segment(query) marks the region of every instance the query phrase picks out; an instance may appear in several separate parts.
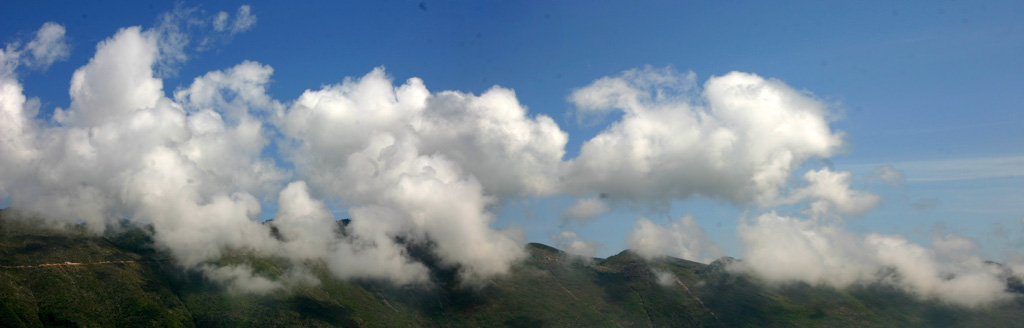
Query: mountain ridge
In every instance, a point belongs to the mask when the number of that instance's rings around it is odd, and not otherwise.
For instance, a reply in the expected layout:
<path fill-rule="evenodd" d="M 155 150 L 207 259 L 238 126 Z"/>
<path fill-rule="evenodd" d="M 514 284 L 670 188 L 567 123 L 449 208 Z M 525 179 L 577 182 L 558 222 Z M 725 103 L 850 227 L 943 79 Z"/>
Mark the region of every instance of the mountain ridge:
<path fill-rule="evenodd" d="M 495 326 L 518 327 L 568 326 L 675 327 L 767 326 L 1012 326 L 1024 319 L 1024 306 L 1019 295 L 1014 301 L 979 309 L 966 309 L 931 300 L 920 300 L 899 290 L 881 285 L 858 286 L 842 290 L 799 283 L 776 285 L 762 283 L 756 277 L 730 272 L 726 267 L 738 259 L 724 257 L 708 264 L 669 257 L 647 260 L 628 249 L 607 258 L 582 258 L 540 243 L 526 244 L 527 258 L 513 267 L 509 274 L 491 278 L 481 286 L 461 285 L 454 270 L 433 265 L 430 285 L 401 286 L 370 279 L 334 280 L 322 264 L 309 263 L 310 272 L 321 281 L 263 295 L 237 293 L 195 271 L 182 270 L 165 254 L 147 247 L 147 231 L 136 227 L 98 237 L 80 228 L 55 230 L 8 218 L 7 211 L 0 210 L 0 303 L 0 326 L 21 327 L 58 326 L 166 326 L 189 327 L 253 326 Z M 258 274 L 278 279 L 288 262 L 241 252 L 221 259 L 216 265 L 246 264 Z"/>

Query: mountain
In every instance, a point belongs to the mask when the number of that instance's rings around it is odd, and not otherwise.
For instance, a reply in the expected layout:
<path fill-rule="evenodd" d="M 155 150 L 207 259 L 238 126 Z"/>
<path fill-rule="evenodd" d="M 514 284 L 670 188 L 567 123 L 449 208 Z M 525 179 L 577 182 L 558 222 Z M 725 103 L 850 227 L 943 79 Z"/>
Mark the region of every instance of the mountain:
<path fill-rule="evenodd" d="M 646 261 L 628 250 L 606 259 L 584 259 L 541 244 L 527 244 L 528 258 L 514 267 L 511 274 L 489 280 L 481 286 L 465 286 L 457 282 L 456 270 L 437 266 L 426 245 L 410 245 L 410 253 L 432 268 L 432 285 L 397 287 L 382 281 L 331 279 L 323 265 L 311 264 L 312 271 L 323 282 L 265 295 L 235 293 L 197 273 L 180 269 L 162 253 L 149 248 L 149 231 L 129 226 L 104 236 L 95 236 L 79 227 L 56 230 L 10 218 L 9 211 L 0 210 L 0 327 L 79 326 L 160 326 L 183 327 L 272 326 L 348 327 L 353 326 L 654 327 L 753 327 L 776 326 L 889 327 L 921 326 L 1008 327 L 1024 322 L 1024 298 L 996 306 L 974 310 L 916 298 L 886 285 L 861 286 L 842 290 L 805 284 L 767 285 L 753 277 L 729 273 L 724 267 L 737 259 L 723 258 L 708 265 L 674 258 Z M 261 274 L 271 276 L 281 275 L 288 262 L 245 253 L 223 257 L 220 264 L 247 263 Z M 1007 287 L 1020 292 L 1020 283 Z"/>

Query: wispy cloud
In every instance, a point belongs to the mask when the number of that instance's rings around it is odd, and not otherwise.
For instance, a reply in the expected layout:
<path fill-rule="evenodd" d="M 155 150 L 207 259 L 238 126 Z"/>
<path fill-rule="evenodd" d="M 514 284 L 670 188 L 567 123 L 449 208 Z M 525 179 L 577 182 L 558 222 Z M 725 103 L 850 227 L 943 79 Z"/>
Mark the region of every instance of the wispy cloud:
<path fill-rule="evenodd" d="M 899 162 L 891 164 L 905 173 L 907 182 L 927 182 L 973 180 L 997 178 L 1024 177 L 1024 155 L 1011 155 L 1009 156 L 964 158 Z"/>

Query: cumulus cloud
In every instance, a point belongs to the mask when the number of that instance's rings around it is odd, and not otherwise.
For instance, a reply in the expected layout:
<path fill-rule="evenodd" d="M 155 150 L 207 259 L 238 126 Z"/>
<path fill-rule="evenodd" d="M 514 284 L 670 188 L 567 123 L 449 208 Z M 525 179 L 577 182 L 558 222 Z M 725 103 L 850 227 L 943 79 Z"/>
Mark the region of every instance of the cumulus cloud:
<path fill-rule="evenodd" d="M 37 124 L 33 119 L 35 112 L 24 95 L 22 85 L 15 79 L 13 70 L 16 66 L 17 57 L 12 60 L 16 63 L 8 65 L 8 59 L 17 55 L 0 49 L 0 59 L 4 65 L 0 67 L 0 150 L 5 155 L 0 157 L 0 196 L 12 196 L 12 192 L 19 190 L 16 184 L 17 177 L 25 175 L 31 168 L 27 163 L 39 155 L 35 148 Z"/>
<path fill-rule="evenodd" d="M 255 111 L 261 113 L 279 110 L 283 107 L 277 100 L 273 99 L 266 93 L 270 79 L 274 71 L 272 67 L 251 61 L 247 61 L 223 71 L 213 71 L 194 79 L 190 86 L 174 91 L 175 100 L 193 109 L 199 110 L 215 108 L 223 109 L 237 119 L 242 113 Z"/>
<path fill-rule="evenodd" d="M 26 45 L 26 49 L 30 55 L 29 66 L 39 68 L 44 70 L 57 61 L 64 60 L 70 55 L 70 48 L 65 37 L 65 29 L 62 25 L 52 22 L 46 22 L 37 32 L 35 38 Z"/>
<path fill-rule="evenodd" d="M 58 126 L 43 128 L 29 116 L 18 82 L 5 79 L 3 139 L 11 169 L 4 170 L 5 190 L 15 206 L 49 218 L 86 222 L 92 230 L 101 231 L 119 215 L 154 227 L 157 246 L 169 250 L 182 266 L 203 268 L 230 250 L 255 250 L 296 260 L 323 259 L 337 276 L 385 278 L 401 284 L 425 281 L 427 268 L 409 257 L 398 237 L 408 242 L 431 243 L 442 264 L 459 268 L 467 282 L 505 273 L 524 253 L 515 231 L 497 231 L 488 227 L 495 217 L 486 209 L 497 201 L 496 193 L 549 193 L 554 175 L 541 173 L 559 162 L 566 137 L 548 117 L 529 118 L 510 90 L 496 88 L 480 96 L 449 92 L 432 96 L 418 80 L 396 89 L 379 68 L 363 79 L 305 95 L 288 109 L 265 94 L 272 68 L 250 61 L 196 78 L 191 85 L 175 92 L 175 100 L 163 96 L 162 81 L 153 75 L 161 52 L 160 36 L 132 26 L 101 43 L 90 63 L 75 72 L 71 86 L 72 106 L 54 113 Z M 313 199 L 305 182 L 294 182 L 281 191 L 275 223 L 285 240 L 272 239 L 268 227 L 253 220 L 261 212 L 260 199 L 276 193 L 289 175 L 261 153 L 269 144 L 267 121 L 273 119 L 289 141 L 279 147 L 292 157 L 300 176 L 317 182 L 321 196 L 346 202 L 353 221 L 343 238 L 327 233 L 335 219 L 318 200 Z M 202 269 L 212 277 L 225 281 L 261 281 L 236 269 Z M 338 127 L 359 123 L 361 117 L 370 129 L 347 131 Z M 466 149 L 451 146 L 461 139 L 472 140 Z M 336 119 L 347 111 L 355 121 Z"/>
<path fill-rule="evenodd" d="M 426 267 L 411 260 L 400 245 L 395 242 L 386 222 L 380 222 L 383 215 L 376 217 L 364 217 L 363 210 L 356 210 L 351 213 L 357 219 L 345 230 L 346 238 L 339 238 L 342 228 L 323 202 L 312 198 L 306 183 L 302 181 L 291 182 L 282 192 L 278 198 L 279 206 L 273 224 L 279 231 L 283 239 L 283 244 L 278 250 L 278 255 L 290 259 L 300 264 L 308 260 L 322 259 L 326 261 L 328 268 L 335 276 L 343 278 L 371 278 L 386 279 L 397 284 L 419 283 L 427 280 L 427 271 Z"/>
<path fill-rule="evenodd" d="M 867 192 L 850 189 L 851 172 L 837 172 L 826 169 L 819 170 L 806 172 L 803 178 L 809 185 L 795 190 L 782 202 L 790 204 L 804 202 L 808 203 L 806 213 L 813 217 L 817 217 L 831 213 L 856 216 L 860 216 L 872 209 L 881 201 L 881 196 Z"/>
<path fill-rule="evenodd" d="M 746 248 L 740 270 L 750 270 L 768 281 L 777 282 L 800 281 L 843 288 L 856 284 L 884 283 L 890 284 L 922 299 L 936 299 L 953 304 L 968 306 L 982 306 L 1010 298 L 999 271 L 978 258 L 965 252 L 972 248 L 972 244 L 965 239 L 951 235 L 937 238 L 934 243 L 938 251 L 925 248 L 897 235 L 870 234 L 862 235 L 849 232 L 834 224 L 829 224 L 813 219 L 800 219 L 768 213 L 738 227 L 738 233 Z M 949 256 L 952 251 L 957 256 Z"/>
<path fill-rule="evenodd" d="M 36 37 L 23 49 L 18 40 L 0 49 L 0 122 L 0 146 L 5 156 L 0 156 L 0 193 L 0 197 L 7 195 L 5 190 L 15 187 L 10 185 L 13 181 L 3 178 L 21 175 L 27 168 L 23 166 L 23 161 L 37 155 L 34 145 L 39 123 L 34 120 L 39 108 L 40 100 L 27 98 L 23 92 L 23 87 L 18 80 L 18 69 L 23 66 L 31 66 L 44 69 L 55 61 L 65 59 L 69 48 L 64 37 L 64 26 L 48 21 L 36 32 Z"/>
<path fill-rule="evenodd" d="M 551 238 L 556 241 L 556 246 L 568 253 L 586 258 L 593 258 L 596 254 L 597 250 L 602 246 L 599 242 L 591 240 L 585 240 L 579 237 L 575 232 L 569 231 L 563 231 L 556 235 L 552 235 Z"/>
<path fill-rule="evenodd" d="M 68 111 L 58 109 L 54 114 L 55 119 L 61 124 L 68 125 L 95 126 L 109 121 L 122 119 L 140 110 L 155 107 L 162 98 L 162 80 L 154 77 L 152 69 L 158 54 L 158 39 L 151 34 L 145 33 L 138 27 L 131 27 L 120 30 L 113 38 L 102 41 L 97 47 L 97 51 L 88 64 L 76 70 L 72 77 L 70 92 L 72 102 Z"/>
<path fill-rule="evenodd" d="M 608 213 L 611 209 L 607 204 L 597 197 L 586 198 L 578 199 L 571 205 L 562 212 L 562 217 L 579 221 L 586 221 L 592 218 Z"/>
<path fill-rule="evenodd" d="M 413 240 L 433 242 L 438 255 L 446 264 L 459 266 L 467 278 L 506 273 L 511 263 L 525 255 L 513 232 L 494 231 L 488 226 L 495 218 L 486 208 L 496 203 L 500 195 L 550 193 L 556 180 L 554 171 L 561 158 L 567 137 L 547 116 L 529 117 L 509 89 L 494 88 L 478 96 L 449 91 L 431 94 L 419 79 L 411 79 L 401 86 L 394 86 L 382 69 L 378 68 L 360 79 L 348 79 L 343 83 L 304 93 L 290 108 L 275 115 L 281 132 L 290 141 L 280 150 L 295 164 L 298 175 L 310 183 L 316 192 L 351 205 L 354 226 L 364 221 L 385 222 L 385 226 L 375 227 L 390 235 L 401 234 Z"/>
<path fill-rule="evenodd" d="M 842 144 L 841 133 L 833 132 L 828 126 L 826 106 L 811 95 L 791 88 L 779 80 L 765 79 L 754 74 L 735 72 L 708 79 L 701 90 L 696 89 L 694 74 L 679 75 L 670 69 L 648 68 L 625 71 L 619 76 L 602 78 L 587 86 L 573 91 L 570 99 L 581 112 L 605 113 L 614 110 L 622 111 L 623 117 L 595 137 L 585 142 L 578 157 L 566 163 L 564 171 L 567 192 L 598 192 L 614 198 L 647 202 L 665 202 L 697 196 L 727 200 L 739 204 L 753 203 L 767 206 L 776 201 L 793 171 L 808 159 L 829 156 L 837 152 Z"/>
<path fill-rule="evenodd" d="M 649 259 L 666 255 L 698 262 L 707 263 L 720 256 L 722 252 L 714 242 L 706 235 L 704 231 L 691 216 L 683 216 L 677 220 L 671 221 L 664 225 L 659 225 L 646 218 L 641 218 L 637 220 L 627 242 L 628 246 L 642 256 Z"/>
<path fill-rule="evenodd" d="M 349 156 L 364 150 L 365 144 L 381 141 L 415 144 L 417 152 L 450 162 L 475 179 L 489 193 L 501 195 L 529 194 L 546 196 L 557 189 L 557 167 L 563 155 L 568 136 L 547 115 L 529 117 L 511 90 L 495 87 L 478 96 L 451 91 L 430 94 L 420 79 L 412 78 L 396 88 L 381 67 L 359 79 L 347 79 L 344 84 L 327 86 L 320 90 L 305 92 L 286 113 L 281 113 L 279 125 L 284 135 L 295 140 L 295 147 L 284 149 L 296 164 L 299 172 L 320 189 L 331 190 L 338 194 L 349 193 L 353 188 L 344 182 L 355 177 L 342 177 L 337 169 L 339 163 L 355 159 Z M 375 175 L 385 168 L 378 165 L 383 158 L 398 154 L 402 148 L 379 145 L 386 148 L 384 153 L 367 153 L 365 158 L 348 166 Z"/>
<path fill-rule="evenodd" d="M 58 110 L 53 117 L 60 125 L 43 125 L 18 106 L 23 97 L 4 98 L 15 102 L 4 111 L 17 119 L 4 122 L 5 147 L 17 148 L 23 156 L 12 157 L 14 170 L 4 172 L 3 183 L 12 199 L 12 205 L 47 218 L 86 223 L 91 230 L 101 231 L 121 215 L 136 222 L 154 225 L 156 246 L 169 250 L 182 266 L 193 267 L 220 257 L 229 249 L 260 249 L 273 242 L 266 227 L 252 220 L 262 209 L 256 196 L 263 182 L 273 185 L 280 177 L 279 170 L 259 166 L 261 149 L 267 142 L 261 124 L 244 121 L 225 122 L 216 111 L 186 111 L 182 106 L 163 96 L 162 82 L 151 74 L 159 49 L 154 36 L 134 27 L 124 29 L 100 44 L 94 57 L 73 75 L 71 89 L 72 104 L 68 110 Z"/>

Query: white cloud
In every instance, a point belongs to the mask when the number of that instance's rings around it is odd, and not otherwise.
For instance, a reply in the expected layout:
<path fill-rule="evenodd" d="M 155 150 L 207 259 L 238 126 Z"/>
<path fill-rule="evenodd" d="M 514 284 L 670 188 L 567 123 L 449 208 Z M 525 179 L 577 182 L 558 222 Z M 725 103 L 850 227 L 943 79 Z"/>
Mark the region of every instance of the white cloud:
<path fill-rule="evenodd" d="M 721 255 L 722 251 L 718 247 L 706 234 L 691 216 L 684 216 L 675 221 L 669 222 L 665 225 L 659 225 L 645 218 L 638 219 L 627 242 L 629 247 L 643 257 L 648 259 L 666 255 L 697 262 L 708 263 Z"/>
<path fill-rule="evenodd" d="M 206 265 L 200 268 L 210 279 L 224 284 L 228 286 L 230 292 L 237 293 L 243 293 L 266 294 L 281 290 L 285 287 L 281 282 L 274 281 L 262 276 L 254 275 L 251 268 L 245 265 L 218 267 Z"/>
<path fill-rule="evenodd" d="M 159 50 L 156 55 L 155 69 L 159 76 L 174 76 L 179 63 L 184 63 L 189 57 L 188 47 L 192 40 L 194 31 L 203 23 L 197 18 L 200 13 L 197 8 L 188 8 L 179 2 L 173 11 L 160 14 L 154 27 L 146 30 L 145 34 L 156 42 Z"/>
<path fill-rule="evenodd" d="M 614 198 L 645 202 L 684 199 L 695 196 L 724 199 L 741 204 L 754 203 L 768 206 L 776 200 L 793 170 L 811 157 L 830 157 L 842 145 L 841 134 L 831 131 L 826 120 L 826 106 L 808 94 L 793 89 L 778 80 L 767 80 L 752 74 L 735 72 L 708 79 L 702 90 L 695 90 L 693 74 L 678 75 L 669 69 L 657 70 L 648 68 L 624 72 L 621 76 L 601 78 L 588 86 L 574 91 L 570 98 L 582 112 L 606 112 L 612 109 L 622 110 L 623 118 L 595 137 L 585 142 L 577 158 L 567 162 L 563 169 L 568 192 L 598 192 Z"/>
<path fill-rule="evenodd" d="M 251 13 L 251 7 L 248 5 L 241 5 L 237 10 L 234 21 L 231 26 L 230 30 L 231 34 L 234 34 L 246 31 L 253 27 L 256 23 L 257 19 L 255 15 Z M 220 17 L 218 14 L 218 20 Z"/>
<path fill-rule="evenodd" d="M 449 91 L 440 92 L 427 99 L 421 118 L 418 131 L 422 138 L 425 153 L 437 152 L 456 162 L 469 173 L 475 176 L 488 191 L 500 195 L 550 195 L 558 190 L 557 169 L 563 157 L 568 137 L 551 118 L 545 115 L 529 116 L 525 107 L 521 106 L 512 90 L 499 87 L 493 87 L 479 96 Z"/>
<path fill-rule="evenodd" d="M 156 38 L 151 35 L 142 33 L 140 27 L 129 27 L 121 30 L 113 37 L 103 41 L 97 47 L 97 52 L 88 64 L 76 70 L 71 81 L 70 95 L 72 102 L 68 111 L 57 110 L 54 114 L 55 119 L 62 124 L 87 126 L 98 125 L 108 121 L 122 119 L 138 110 L 155 107 L 162 97 L 162 81 L 154 77 L 152 68 L 157 58 L 158 51 Z"/>
<path fill-rule="evenodd" d="M 112 218 L 123 215 L 138 223 L 153 224 L 157 246 L 167 250 L 185 267 L 200 267 L 230 251 L 254 250 L 282 255 L 296 263 L 312 258 L 323 258 L 336 276 L 382 278 L 401 284 L 423 282 L 428 277 L 426 267 L 409 257 L 396 237 L 415 243 L 430 243 L 444 265 L 460 268 L 464 282 L 472 283 L 507 271 L 512 263 L 526 255 L 515 230 L 497 231 L 488 226 L 495 218 L 487 209 L 507 194 L 551 194 L 567 137 L 548 116 L 529 117 L 510 90 L 495 88 L 479 96 L 455 92 L 429 93 L 417 78 L 396 89 L 380 69 L 361 79 L 307 93 L 288 109 L 265 94 L 273 69 L 250 61 L 196 78 L 191 85 L 176 91 L 174 100 L 164 97 L 162 81 L 154 76 L 166 35 L 131 27 L 102 42 L 90 62 L 73 74 L 71 90 L 72 106 L 53 115 L 60 124 L 42 128 L 33 120 L 32 103 L 22 95 L 20 83 L 4 76 L 3 114 L 10 119 L 0 124 L 5 151 L 18 156 L 4 156 L 3 191 L 15 206 L 54 219 L 87 222 L 90 228 L 101 232 Z M 280 194 L 277 226 L 287 238 L 282 242 L 272 238 L 267 227 L 253 220 L 262 211 L 259 200 L 274 197 L 289 175 L 262 153 L 271 141 L 265 120 L 272 120 L 288 139 L 278 147 L 292 158 L 299 176 L 316 183 L 319 196 L 346 203 L 354 220 L 345 239 L 323 231 L 334 219 L 302 184 L 292 184 Z M 255 280 L 232 272 L 230 280 Z M 212 276 L 223 271 L 205 270 Z"/>
<path fill-rule="evenodd" d="M 245 121 L 225 122 L 216 111 L 187 112 L 178 104 L 163 96 L 162 82 L 152 76 L 158 50 L 155 38 L 135 27 L 121 30 L 114 36 L 100 43 L 95 56 L 74 74 L 71 87 L 72 105 L 67 111 L 58 111 L 54 116 L 61 124 L 44 127 L 36 124 L 24 107 L 25 102 L 17 83 L 5 82 L 4 114 L 16 118 L 2 123 L 5 143 L 22 155 L 8 159 L 12 169 L 3 171 L 4 186 L 17 186 L 18 190 L 5 190 L 12 197 L 12 205 L 48 218 L 72 222 L 85 221 L 91 230 L 102 231 L 108 222 L 122 215 L 136 222 L 154 224 L 156 245 L 167 250 L 188 268 L 219 257 L 229 249 L 261 249 L 272 243 L 268 229 L 252 220 L 260 211 L 259 203 L 253 195 L 260 183 L 244 183 L 239 177 L 266 177 L 266 172 L 278 172 L 273 166 L 259 166 L 261 149 L 266 143 L 260 124 Z"/>
<path fill-rule="evenodd" d="M 212 26 L 215 32 L 226 32 L 232 35 L 246 31 L 252 28 L 257 23 L 257 17 L 251 13 L 251 7 L 248 5 L 242 5 L 237 10 L 233 21 L 230 20 L 231 15 L 223 11 L 218 12 L 217 15 L 212 18 Z"/>
<path fill-rule="evenodd" d="M 932 243 L 933 249 L 940 255 L 950 258 L 957 258 L 969 254 L 978 248 L 978 244 L 971 240 L 951 233 L 945 235 L 937 234 L 933 236 Z"/>
<path fill-rule="evenodd" d="M 257 19 L 248 5 L 244 5 L 239 8 L 233 21 L 229 22 L 229 15 L 222 11 L 213 16 L 208 15 L 205 11 L 197 7 L 187 7 L 180 3 L 175 6 L 174 10 L 159 15 L 156 24 L 144 32 L 157 41 L 159 51 L 154 68 L 158 76 L 175 76 L 179 65 L 186 62 L 193 54 L 209 50 L 221 44 L 226 44 L 237 34 L 248 30 L 255 25 Z"/>
<path fill-rule="evenodd" d="M 227 23 L 230 16 L 229 14 L 221 10 L 213 19 L 212 23 L 214 30 L 220 32 L 224 31 L 227 27 Z"/>
<path fill-rule="evenodd" d="M 287 150 L 299 171 L 321 189 L 332 189 L 340 195 L 351 188 L 338 182 L 342 179 L 334 168 L 377 136 L 386 135 L 418 144 L 422 154 L 437 154 L 452 162 L 479 181 L 489 194 L 506 195 L 522 194 L 543 195 L 552 193 L 557 187 L 557 167 L 563 154 L 567 136 L 550 117 L 540 115 L 531 119 L 510 90 L 496 87 L 478 96 L 449 91 L 431 94 L 419 79 L 414 78 L 395 88 L 382 69 L 378 68 L 362 78 L 304 93 L 286 113 L 278 115 L 282 118 L 279 124 L 283 133 L 299 142 L 296 148 Z M 373 153 L 367 162 L 354 164 L 359 166 L 374 165 L 379 156 Z M 366 167 L 373 173 L 380 168 Z"/>
<path fill-rule="evenodd" d="M 37 126 L 33 120 L 35 115 L 29 105 L 28 99 L 24 96 L 22 86 L 13 77 L 13 72 L 9 72 L 10 75 L 0 72 L 0 145 L 4 155 L 0 159 L 0 183 L 0 195 L 5 195 L 9 188 L 14 190 L 13 181 L 2 178 L 23 175 L 25 170 L 31 169 L 21 164 L 35 157 L 37 152 L 34 147 Z M 0 49 L 0 61 L 10 54 Z"/>
<path fill-rule="evenodd" d="M 517 195 L 551 195 L 610 184 L 593 170 L 604 139 L 617 137 L 615 127 L 587 143 L 578 161 L 562 162 L 567 136 L 549 116 L 528 114 L 511 90 L 497 87 L 479 95 L 450 91 L 431 93 L 418 78 L 398 86 L 379 68 L 364 77 L 306 92 L 286 107 L 266 94 L 273 68 L 252 61 L 201 76 L 168 99 L 153 69 L 161 59 L 161 36 L 132 26 L 100 44 L 89 64 L 76 71 L 71 83 L 72 106 L 53 115 L 60 125 L 42 128 L 34 121 L 17 81 L 6 80 L 4 113 L 11 118 L 2 125 L 5 146 L 17 151 L 3 177 L 14 205 L 54 218 L 88 222 L 91 229 L 102 230 L 109 219 L 120 215 L 155 226 L 157 246 L 168 250 L 186 267 L 202 266 L 230 251 L 253 250 L 277 254 L 299 264 L 308 259 L 323 258 L 335 276 L 385 279 L 401 284 L 425 282 L 428 269 L 408 256 L 396 236 L 408 242 L 430 244 L 444 266 L 459 267 L 463 281 L 470 283 L 508 272 L 511 264 L 525 256 L 517 231 L 490 228 L 495 216 L 488 210 L 506 197 Z M 743 201 L 773 197 L 789 172 L 798 162 L 790 155 L 761 155 L 757 147 L 736 151 L 747 163 L 725 162 L 733 146 L 703 151 L 701 141 L 683 139 L 684 143 L 644 155 L 616 156 L 642 162 L 658 170 L 625 170 L 636 179 L 617 186 L 630 193 L 652 179 L 669 195 L 617 193 L 618 197 L 643 202 L 700 195 Z M 634 132 L 644 145 L 674 138 L 644 126 L 675 122 L 657 116 L 705 117 L 704 111 L 682 110 L 676 80 L 693 80 L 639 71 L 630 85 L 657 89 L 636 103 L 656 108 L 633 107 L 619 126 L 638 124 Z M 663 228 L 643 219 L 631 239 L 644 254 L 664 253 L 704 261 L 720 252 L 688 216 Z M 739 117 L 726 119 L 738 128 L 725 130 L 711 117 L 690 122 L 700 129 L 712 129 L 713 140 L 733 142 L 733 136 L 762 128 Z M 259 200 L 277 196 L 279 203 L 275 223 L 285 240 L 271 238 L 268 227 L 253 221 L 262 209 Z M 271 131 L 280 131 L 278 150 L 293 166 L 298 180 L 279 192 L 290 176 L 262 153 L 272 140 Z M 343 204 L 353 220 L 342 239 L 329 227 L 335 219 L 320 199 Z M 607 205 L 595 198 L 582 200 L 566 213 L 581 218 L 609 211 Z M 780 177 L 764 178 L 766 171 L 743 171 L 754 160 L 774 162 Z M 724 151 L 716 162 L 697 162 L 696 173 L 679 161 L 710 152 Z M 574 253 L 592 254 L 599 245 L 574 238 L 565 246 Z M 747 74 L 739 77 L 774 92 L 789 90 Z M 719 189 L 714 179 L 730 180 L 735 169 L 748 174 Z M 722 92 L 714 79 L 704 93 Z M 773 148 L 779 154 L 792 154 L 784 143 Z M 834 139 L 826 127 L 816 136 Z M 823 145 L 818 154 L 825 155 L 833 145 Z M 722 105 L 723 117 L 736 108 Z M 796 115 L 776 108 L 778 116 Z M 753 189 L 772 194 L 754 196 Z M 570 189 L 561 179 L 570 176 Z"/>
<path fill-rule="evenodd" d="M 881 196 L 867 192 L 859 191 L 850 189 L 851 173 L 847 172 L 836 172 L 826 169 L 806 172 L 803 178 L 808 182 L 807 186 L 794 190 L 782 203 L 793 203 L 808 202 L 807 214 L 814 217 L 830 214 L 838 214 L 860 216 L 872 209 L 881 201 Z"/>
<path fill-rule="evenodd" d="M 551 237 L 556 243 L 556 247 L 570 254 L 576 255 L 587 259 L 595 257 L 597 250 L 602 246 L 599 242 L 591 240 L 582 240 L 575 232 L 569 231 L 563 231 L 556 235 L 552 235 Z"/>
<path fill-rule="evenodd" d="M 282 190 L 278 199 L 278 209 L 273 220 L 273 224 L 278 230 L 284 240 L 283 255 L 301 261 L 326 257 L 336 240 L 336 234 L 340 228 L 335 218 L 323 202 L 312 198 L 309 193 L 307 184 L 303 181 L 290 182 L 287 187 Z"/>
<path fill-rule="evenodd" d="M 933 251 L 913 243 L 898 235 L 869 234 L 864 236 L 848 232 L 838 226 L 811 219 L 805 220 L 768 213 L 757 217 L 753 223 L 742 223 L 737 230 L 746 248 L 740 268 L 753 271 L 768 281 L 781 282 L 801 281 L 813 284 L 823 284 L 843 288 L 856 284 L 881 283 L 891 284 L 923 299 L 938 299 L 948 303 L 966 306 L 982 306 L 1008 299 L 1004 281 L 999 278 L 998 272 L 975 256 L 964 253 L 951 257 L 944 253 L 954 249 L 959 253 L 971 248 L 958 237 L 939 239 L 936 246 L 941 252 Z M 896 274 L 888 274 L 893 269 Z"/>
<path fill-rule="evenodd" d="M 341 227 L 322 201 L 312 198 L 305 182 L 300 181 L 290 183 L 282 192 L 278 199 L 279 207 L 273 222 L 284 240 L 278 255 L 292 260 L 293 264 L 301 266 L 309 259 L 321 259 L 325 260 L 331 273 L 340 278 L 360 278 L 385 279 L 397 284 L 421 283 L 427 280 L 428 272 L 426 267 L 409 259 L 403 247 L 395 242 L 393 238 L 394 231 L 387 221 L 388 215 L 374 214 L 366 215 L 372 209 L 360 209 L 350 212 L 356 220 L 344 232 L 349 237 L 339 238 Z"/>
<path fill-rule="evenodd" d="M 46 22 L 36 32 L 34 38 L 22 48 L 20 39 L 8 44 L 0 51 L 0 78 L 11 79 L 16 79 L 16 70 L 23 65 L 35 69 L 46 70 L 56 61 L 66 60 L 70 53 L 70 47 L 65 36 L 65 27 L 54 22 Z"/>
<path fill-rule="evenodd" d="M 37 32 L 35 38 L 26 45 L 26 49 L 30 55 L 28 63 L 31 67 L 39 68 L 44 70 L 54 63 L 54 62 L 67 59 L 70 53 L 70 48 L 65 37 L 65 29 L 62 25 L 52 22 L 46 22 Z"/>
<path fill-rule="evenodd" d="M 670 67 L 658 69 L 647 66 L 642 69 L 634 69 L 625 71 L 615 77 L 604 77 L 594 81 L 588 87 L 575 89 L 567 99 L 578 107 L 576 114 L 581 123 L 586 120 L 602 118 L 614 110 L 634 111 L 643 110 L 647 103 L 654 102 L 687 101 L 686 97 L 691 95 L 697 89 L 696 74 L 691 72 L 682 75 L 678 74 Z"/>
<path fill-rule="evenodd" d="M 548 116 L 529 118 L 510 90 L 494 88 L 479 96 L 454 92 L 430 93 L 419 79 L 412 79 L 395 88 L 382 69 L 376 69 L 362 78 L 304 93 L 288 110 L 276 113 L 278 128 L 291 141 L 281 150 L 295 166 L 300 178 L 310 182 L 316 193 L 351 204 L 350 213 L 356 228 L 368 221 L 383 222 L 376 229 L 420 241 L 432 241 L 443 263 L 460 266 L 468 280 L 506 272 L 512 262 L 524 256 L 520 243 L 506 233 L 488 227 L 494 216 L 486 210 L 502 195 L 550 193 L 554 188 L 556 171 L 567 137 Z"/>
<path fill-rule="evenodd" d="M 752 224 L 741 224 L 738 228 L 738 234 L 746 247 L 742 262 L 769 281 L 806 281 L 812 283 L 824 283 L 845 287 L 865 277 L 869 277 L 875 272 L 866 263 L 870 262 L 859 248 L 862 242 L 856 237 L 835 226 L 821 224 L 814 220 L 802 220 L 781 216 L 772 213 L 758 216 Z"/>
<path fill-rule="evenodd" d="M 0 49 L 0 78 L 15 80 L 15 71 L 21 63 L 21 55 L 16 46 L 8 44 L 4 49 Z"/>
<path fill-rule="evenodd" d="M 581 221 L 586 221 L 595 217 L 608 213 L 611 209 L 608 205 L 603 202 L 599 197 L 591 197 L 589 198 L 577 199 L 576 201 L 562 212 L 562 216 L 569 219 Z"/>
<path fill-rule="evenodd" d="M 210 72 L 193 80 L 192 84 L 186 88 L 174 91 L 174 98 L 191 110 L 200 110 L 214 108 L 225 108 L 236 120 L 241 112 L 257 111 L 261 112 L 266 111 L 280 110 L 283 106 L 266 94 L 270 80 L 274 71 L 272 67 L 251 61 L 246 61 L 226 70 Z"/>
<path fill-rule="evenodd" d="M 653 273 L 656 279 L 657 284 L 663 287 L 668 287 L 672 286 L 676 284 L 678 278 L 670 271 L 663 271 L 655 269 L 652 269 L 652 273 Z"/>

